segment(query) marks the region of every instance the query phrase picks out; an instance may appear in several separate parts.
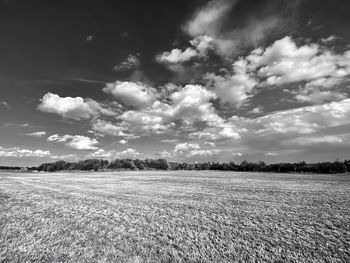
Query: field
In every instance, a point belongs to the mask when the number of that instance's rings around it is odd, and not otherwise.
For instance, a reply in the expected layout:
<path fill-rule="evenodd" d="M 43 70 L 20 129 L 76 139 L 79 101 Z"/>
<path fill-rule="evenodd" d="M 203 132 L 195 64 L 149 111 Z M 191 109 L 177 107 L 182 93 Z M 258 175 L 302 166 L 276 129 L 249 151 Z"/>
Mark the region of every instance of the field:
<path fill-rule="evenodd" d="M 0 262 L 272 262 L 350 262 L 350 175 L 322 175 L 243 173 L 202 171 L 198 172 L 176 171 L 168 172 L 148 171 L 144 172 L 84 173 L 0 173 Z"/>

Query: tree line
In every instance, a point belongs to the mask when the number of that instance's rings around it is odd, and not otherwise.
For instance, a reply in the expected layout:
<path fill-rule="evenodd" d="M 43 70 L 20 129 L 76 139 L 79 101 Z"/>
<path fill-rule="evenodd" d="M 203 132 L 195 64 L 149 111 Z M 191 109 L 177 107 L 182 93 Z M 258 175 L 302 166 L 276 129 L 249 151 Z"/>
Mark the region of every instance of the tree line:
<path fill-rule="evenodd" d="M 213 162 L 191 163 L 187 163 L 169 162 L 165 159 L 147 159 L 143 160 L 137 159 L 117 159 L 112 161 L 97 159 L 82 160 L 84 161 L 74 162 L 59 161 L 51 163 L 43 163 L 34 170 L 50 172 L 69 170 L 97 171 L 110 170 L 213 170 L 230 171 L 253 172 L 264 172 L 287 173 L 324 173 L 328 174 L 333 173 L 341 173 L 350 172 L 350 160 L 341 161 L 337 160 L 333 162 L 305 163 L 304 161 L 296 163 L 284 163 L 266 164 L 262 161 L 254 162 L 243 161 L 239 164 L 234 163 L 233 161 L 226 163 Z"/>
<path fill-rule="evenodd" d="M 165 159 L 147 159 L 143 160 L 137 159 L 136 160 L 130 159 L 117 159 L 113 161 L 109 162 L 108 160 L 94 159 L 89 159 L 77 162 L 73 162 L 59 161 L 52 163 L 45 163 L 40 165 L 37 169 L 39 171 L 44 171 L 51 172 L 55 171 L 72 170 L 94 171 L 107 170 L 167 170 L 171 169 L 169 162 Z"/>

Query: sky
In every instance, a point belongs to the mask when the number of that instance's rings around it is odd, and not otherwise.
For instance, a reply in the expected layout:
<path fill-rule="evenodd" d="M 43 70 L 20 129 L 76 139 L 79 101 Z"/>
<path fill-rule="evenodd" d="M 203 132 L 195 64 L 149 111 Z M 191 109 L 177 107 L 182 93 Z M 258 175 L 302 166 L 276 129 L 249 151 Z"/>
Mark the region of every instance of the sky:
<path fill-rule="evenodd" d="M 0 0 L 0 165 L 32 166 L 57 160 L 76 161 L 91 158 L 112 160 L 118 158 L 162 158 L 179 162 L 212 161 L 232 161 L 298 162 L 303 160 L 309 162 L 329 161 L 350 159 L 350 101 L 349 97 L 350 63 L 350 2 L 346 0 L 325 1 L 321 0 L 241 0 L 113 1 L 102 0 L 78 1 Z"/>

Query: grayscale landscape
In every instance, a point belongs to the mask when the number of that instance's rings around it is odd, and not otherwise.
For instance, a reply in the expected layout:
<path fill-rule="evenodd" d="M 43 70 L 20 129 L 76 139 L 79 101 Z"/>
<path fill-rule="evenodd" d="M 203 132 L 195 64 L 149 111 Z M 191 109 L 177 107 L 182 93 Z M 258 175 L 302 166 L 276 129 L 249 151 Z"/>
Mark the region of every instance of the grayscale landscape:
<path fill-rule="evenodd" d="M 350 262 L 350 175 L 244 173 L 205 171 L 127 171 L 123 172 L 92 172 L 28 173 L 0 172 L 0 262 Z"/>
<path fill-rule="evenodd" d="M 48 263 L 53 262 L 94 263 L 350 263 L 350 0 L 73 0 L 0 0 L 0 263 Z"/>

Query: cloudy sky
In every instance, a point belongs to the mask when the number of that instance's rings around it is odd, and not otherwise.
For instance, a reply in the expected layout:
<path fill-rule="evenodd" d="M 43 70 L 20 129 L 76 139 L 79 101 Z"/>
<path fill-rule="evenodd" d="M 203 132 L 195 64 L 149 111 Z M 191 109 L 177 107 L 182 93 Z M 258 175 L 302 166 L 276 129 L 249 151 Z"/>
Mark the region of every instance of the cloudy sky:
<path fill-rule="evenodd" d="M 0 0 L 0 165 L 32 165 L 63 159 L 71 161 L 89 158 L 164 158 L 175 161 L 233 160 L 237 162 L 245 160 L 272 162 L 304 160 L 310 162 L 350 158 L 350 101 L 349 97 L 350 63 L 350 4 L 348 0 L 258 0 L 247 0 L 107 1 L 76 1 Z"/>

